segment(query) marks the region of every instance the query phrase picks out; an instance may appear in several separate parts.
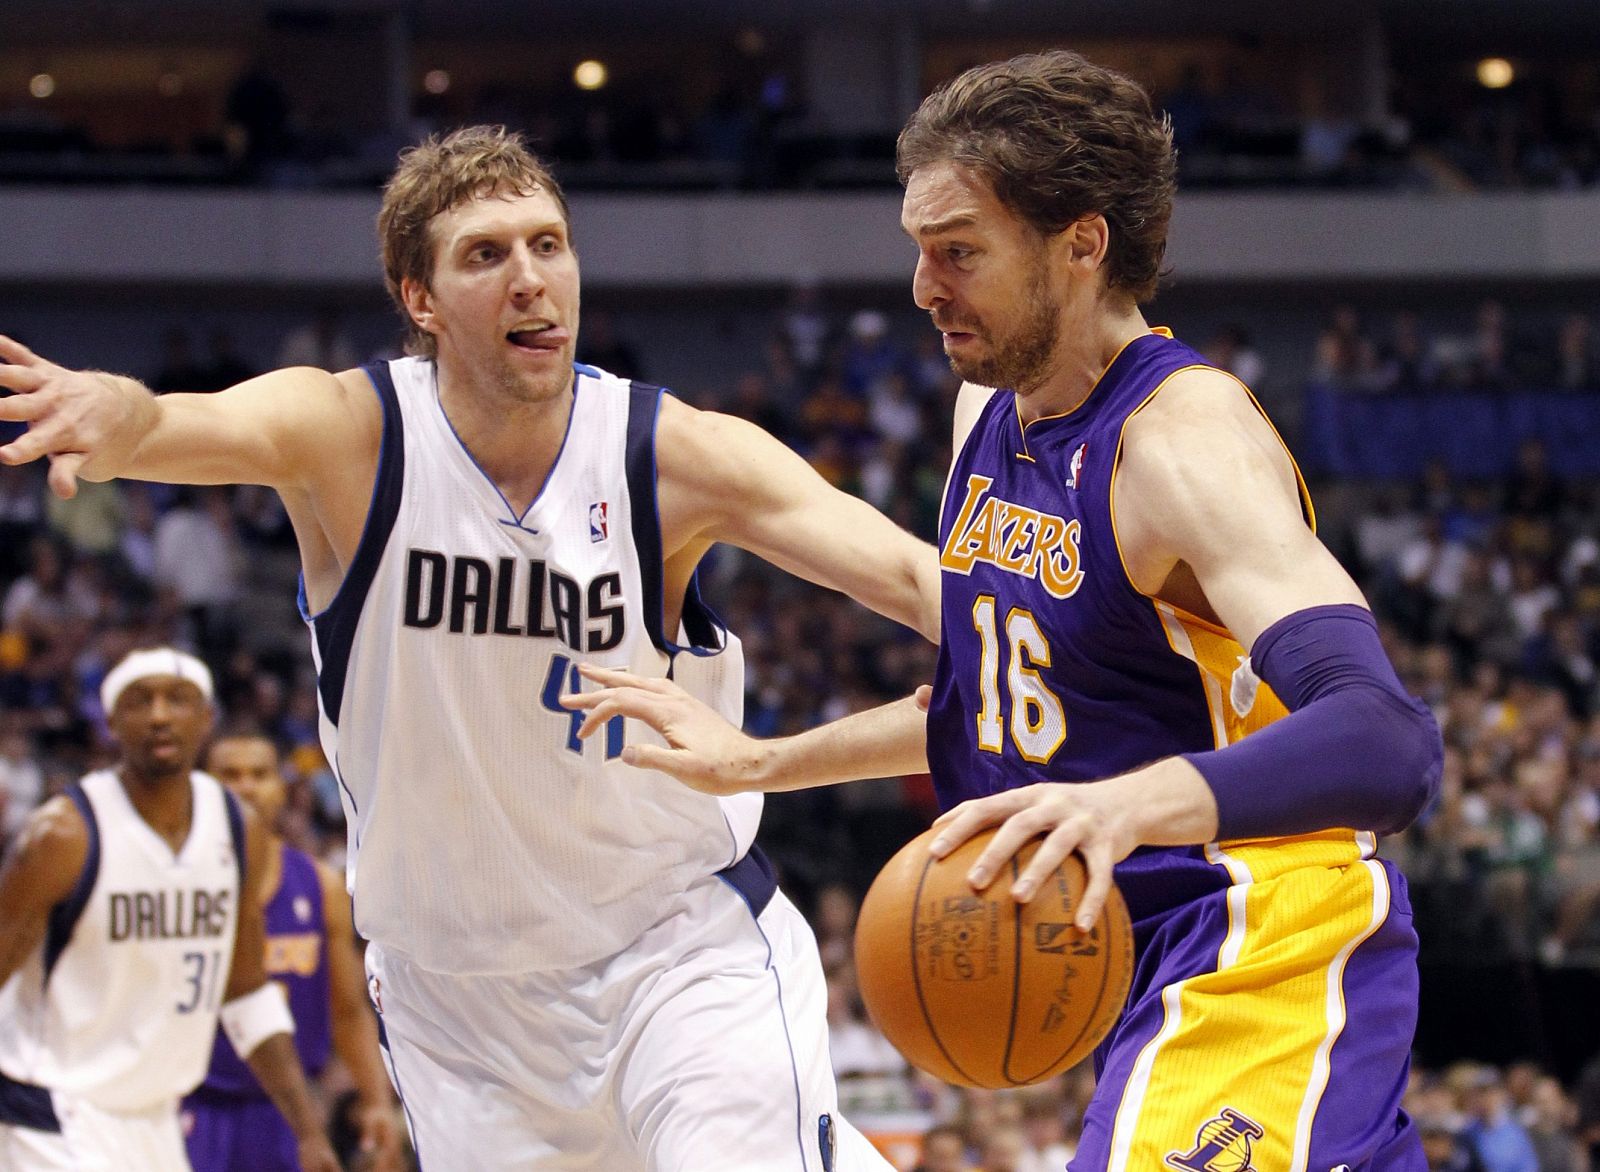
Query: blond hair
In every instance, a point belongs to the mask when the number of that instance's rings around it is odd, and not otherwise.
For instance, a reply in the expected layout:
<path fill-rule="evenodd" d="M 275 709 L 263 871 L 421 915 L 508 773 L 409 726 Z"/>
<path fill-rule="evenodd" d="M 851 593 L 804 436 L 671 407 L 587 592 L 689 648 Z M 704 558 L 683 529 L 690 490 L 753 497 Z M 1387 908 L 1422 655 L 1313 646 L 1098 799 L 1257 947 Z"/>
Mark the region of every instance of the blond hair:
<path fill-rule="evenodd" d="M 521 135 L 502 126 L 481 125 L 462 128 L 443 136 L 435 135 L 401 153 L 397 168 L 386 185 L 377 223 L 386 288 L 408 324 L 407 352 L 429 358 L 437 356 L 436 340 L 412 320 L 401 293 L 402 281 L 408 278 L 428 289 L 434 265 L 434 243 L 430 227 L 437 216 L 465 202 L 490 195 L 523 196 L 544 190 L 556 201 L 564 221 L 571 223 L 566 198 L 547 166 L 530 151 Z"/>

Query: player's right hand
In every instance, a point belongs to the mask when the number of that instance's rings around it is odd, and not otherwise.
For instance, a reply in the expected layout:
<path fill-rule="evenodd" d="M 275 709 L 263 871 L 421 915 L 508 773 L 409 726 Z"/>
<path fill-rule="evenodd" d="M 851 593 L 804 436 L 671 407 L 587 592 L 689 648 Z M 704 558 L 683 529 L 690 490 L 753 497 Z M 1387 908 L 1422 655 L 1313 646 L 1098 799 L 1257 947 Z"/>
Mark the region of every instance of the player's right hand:
<path fill-rule="evenodd" d="M 41 358 L 16 340 L 0 335 L 0 386 L 14 393 L 0 400 L 0 420 L 28 424 L 28 431 L 0 449 L 0 464 L 17 465 L 48 456 L 51 464 L 48 480 L 53 491 L 64 500 L 75 495 L 82 465 L 108 448 L 114 436 L 128 436 L 126 426 L 138 404 L 109 376 L 65 368 Z"/>
<path fill-rule="evenodd" d="M 320 1134 L 306 1136 L 298 1142 L 298 1155 L 302 1172 L 342 1172 L 342 1167 L 326 1137 Z"/>
<path fill-rule="evenodd" d="M 585 739 L 618 715 L 641 721 L 662 736 L 668 745 L 629 744 L 623 749 L 622 760 L 629 765 L 665 772 L 693 789 L 721 797 L 758 788 L 757 776 L 761 757 L 759 744 L 671 680 L 638 676 L 628 672 L 580 664 L 579 671 L 584 678 L 602 686 L 599 690 L 573 693 L 560 697 L 562 706 L 586 713 L 577 735 Z"/>

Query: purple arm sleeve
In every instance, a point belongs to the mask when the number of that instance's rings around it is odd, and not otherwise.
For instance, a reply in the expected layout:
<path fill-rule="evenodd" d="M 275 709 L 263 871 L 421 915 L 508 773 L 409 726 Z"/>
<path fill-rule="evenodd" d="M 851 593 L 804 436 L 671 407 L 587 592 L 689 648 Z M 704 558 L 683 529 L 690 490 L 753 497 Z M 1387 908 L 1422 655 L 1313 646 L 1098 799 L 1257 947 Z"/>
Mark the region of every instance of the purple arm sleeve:
<path fill-rule="evenodd" d="M 1207 779 L 1219 808 L 1218 840 L 1292 835 L 1339 827 L 1393 833 L 1405 828 L 1425 808 L 1438 786 L 1442 765 L 1442 739 L 1429 709 L 1406 693 L 1382 649 L 1373 615 L 1357 605 L 1316 606 L 1284 617 L 1262 633 L 1252 649 L 1252 667 L 1290 709 L 1290 715 L 1223 749 L 1182 755 Z"/>

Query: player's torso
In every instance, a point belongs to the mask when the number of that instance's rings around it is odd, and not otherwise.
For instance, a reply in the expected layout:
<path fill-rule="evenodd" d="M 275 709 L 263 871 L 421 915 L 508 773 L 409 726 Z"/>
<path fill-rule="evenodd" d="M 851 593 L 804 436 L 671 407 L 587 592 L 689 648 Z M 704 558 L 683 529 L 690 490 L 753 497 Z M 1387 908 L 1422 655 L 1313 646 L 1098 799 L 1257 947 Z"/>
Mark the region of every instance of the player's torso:
<path fill-rule="evenodd" d="M 1175 372 L 1205 363 L 1193 350 L 1160 333 L 1137 338 L 1121 351 L 1083 404 L 1071 413 L 1022 426 L 1009 391 L 991 396 L 953 464 L 940 524 L 943 633 L 929 723 L 929 764 L 943 805 L 1040 781 L 1088 781 L 1112 776 L 1172 754 L 1217 748 L 1285 714 L 1270 690 L 1240 669 L 1244 652 L 1227 631 L 1136 590 L 1128 578 L 1114 524 L 1113 480 L 1127 422 Z M 1201 849 L 1136 853 L 1118 872 L 1135 915 L 1175 901 L 1179 891 L 1214 887 L 1222 875 Z"/>
<path fill-rule="evenodd" d="M 553 470 L 527 512 L 518 518 L 458 440 L 438 403 L 431 364 L 408 360 L 374 368 L 381 396 L 393 388 L 384 444 L 403 444 L 403 468 L 385 452 L 364 543 L 338 600 L 315 623 L 326 744 L 351 815 L 354 906 L 359 931 L 433 969 L 479 973 L 584 963 L 621 946 L 645 927 L 665 894 L 734 860 L 750 838 L 757 802 L 726 804 L 621 764 L 621 722 L 580 743 L 577 717 L 557 703 L 578 686 L 580 661 L 663 676 L 670 660 L 660 645 L 661 558 L 654 498 L 654 424 L 658 393 L 580 368 L 568 431 Z M 734 720 L 741 716 L 742 669 L 736 640 L 717 656 L 677 655 L 674 677 Z M 363 595 L 345 599 L 362 577 L 363 556 L 372 558 Z M 685 623 L 705 616 L 690 600 Z M 387 525 L 386 539 L 372 541 L 374 525 Z"/>
<path fill-rule="evenodd" d="M 204 774 L 191 775 L 194 803 L 190 834 L 177 852 L 138 815 L 113 772 L 87 776 L 80 785 L 94 824 L 85 878 L 94 885 L 55 909 L 45 945 L 0 992 L 0 1068 L 12 1077 L 80 1095 L 110 1110 L 144 1110 L 188 1092 L 203 1076 L 229 974 L 237 926 L 242 826 L 218 783 Z"/>
<path fill-rule="evenodd" d="M 281 845 L 282 870 L 279 885 L 264 909 L 266 975 L 284 988 L 295 1023 L 294 1042 L 304 1070 L 314 1077 L 326 1064 L 331 1051 L 331 1010 L 324 896 L 315 862 L 301 850 Z M 224 1033 L 218 1030 L 211 1065 L 203 1082 L 206 1092 L 266 1097 L 254 1075 L 237 1055 Z"/>

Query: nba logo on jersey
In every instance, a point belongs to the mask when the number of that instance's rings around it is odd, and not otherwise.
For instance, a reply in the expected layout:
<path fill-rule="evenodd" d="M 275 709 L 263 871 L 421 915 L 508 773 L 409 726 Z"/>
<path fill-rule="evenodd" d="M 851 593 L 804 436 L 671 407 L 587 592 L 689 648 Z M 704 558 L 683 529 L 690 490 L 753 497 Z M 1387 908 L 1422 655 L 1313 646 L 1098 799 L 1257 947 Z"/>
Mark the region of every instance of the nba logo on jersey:
<path fill-rule="evenodd" d="M 591 543 L 597 543 L 606 540 L 609 534 L 608 525 L 608 502 L 603 501 L 590 504 L 589 515 L 590 537 Z"/>
<path fill-rule="evenodd" d="M 1075 490 L 1079 487 L 1079 479 L 1085 459 L 1087 442 L 1080 444 L 1072 456 L 1069 467 L 1069 477 L 1066 483 L 1068 488 Z"/>

